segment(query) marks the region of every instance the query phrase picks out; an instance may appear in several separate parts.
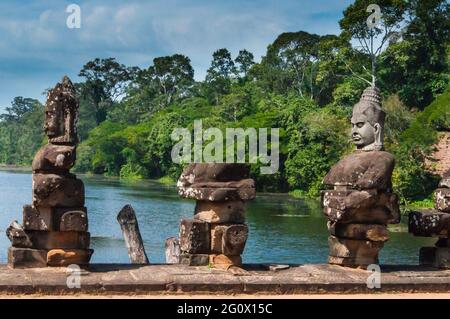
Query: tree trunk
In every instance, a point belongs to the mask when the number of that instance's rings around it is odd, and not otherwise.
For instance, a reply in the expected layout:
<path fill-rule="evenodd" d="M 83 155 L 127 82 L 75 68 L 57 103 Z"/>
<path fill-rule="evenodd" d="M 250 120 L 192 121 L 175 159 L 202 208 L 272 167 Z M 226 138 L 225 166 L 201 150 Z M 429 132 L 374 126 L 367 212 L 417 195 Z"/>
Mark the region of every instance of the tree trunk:
<path fill-rule="evenodd" d="M 148 264 L 149 262 L 146 254 L 141 235 L 139 230 L 138 223 L 134 209 L 129 205 L 125 205 L 122 209 L 118 214 L 117 219 L 121 227 L 124 237 L 131 263 L 136 264 Z"/>

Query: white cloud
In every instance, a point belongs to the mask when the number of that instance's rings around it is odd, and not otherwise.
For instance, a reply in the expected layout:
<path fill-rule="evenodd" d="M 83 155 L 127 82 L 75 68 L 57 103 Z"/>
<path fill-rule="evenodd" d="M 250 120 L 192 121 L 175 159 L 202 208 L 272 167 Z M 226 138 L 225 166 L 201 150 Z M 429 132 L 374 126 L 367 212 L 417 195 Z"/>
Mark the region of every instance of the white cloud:
<path fill-rule="evenodd" d="M 337 30 L 337 18 L 327 19 L 319 15 L 323 13 L 339 13 L 350 1 L 314 1 L 286 0 L 281 2 L 273 0 L 263 0 L 256 3 L 252 1 L 226 1 L 155 0 L 150 2 L 135 0 L 126 3 L 114 0 L 105 1 L 97 0 L 86 1 L 82 0 L 75 1 L 81 5 L 82 23 L 81 29 L 67 29 L 66 24 L 67 14 L 64 9 L 73 1 L 64 1 L 47 0 L 32 3 L 0 2 L 0 81 L 4 83 L 5 73 L 10 81 L 21 81 L 29 87 L 35 87 L 29 92 L 40 92 L 52 85 L 65 73 L 74 77 L 85 62 L 96 57 L 116 57 L 120 63 L 149 67 L 153 58 L 157 56 L 181 53 L 190 57 L 195 70 L 197 79 L 202 79 L 209 65 L 213 51 L 226 46 L 235 56 L 243 47 L 254 53 L 258 60 L 265 52 L 267 46 L 282 32 L 304 29 L 310 32 L 325 33 Z M 6 93 L 0 93 L 0 107 L 19 93 L 11 89 Z M 20 94 L 26 95 L 22 85 L 7 84 L 20 89 Z M 7 66 L 2 61 L 13 61 Z M 38 61 L 36 65 L 29 61 Z"/>

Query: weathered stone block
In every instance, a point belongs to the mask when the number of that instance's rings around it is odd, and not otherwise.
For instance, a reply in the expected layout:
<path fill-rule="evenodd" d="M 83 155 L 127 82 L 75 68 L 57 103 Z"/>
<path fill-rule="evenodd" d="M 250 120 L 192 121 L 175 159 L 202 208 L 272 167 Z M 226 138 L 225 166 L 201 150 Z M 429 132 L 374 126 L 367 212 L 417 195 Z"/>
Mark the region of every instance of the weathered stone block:
<path fill-rule="evenodd" d="M 209 255 L 207 254 L 181 254 L 180 259 L 180 264 L 191 266 L 207 266 L 209 263 Z"/>
<path fill-rule="evenodd" d="M 383 242 L 377 242 L 365 240 L 344 239 L 333 236 L 329 236 L 328 241 L 330 250 L 329 254 L 330 256 L 348 258 L 362 258 L 373 259 L 377 258 L 379 252 L 383 246 Z"/>
<path fill-rule="evenodd" d="M 216 183 L 212 182 L 203 184 L 196 184 L 191 187 L 178 187 L 178 192 L 181 197 L 203 201 L 237 201 L 241 200 L 245 201 L 254 199 L 256 195 L 256 191 L 253 179 L 240 180 L 242 181 L 232 182 Z"/>
<path fill-rule="evenodd" d="M 422 247 L 419 252 L 419 260 L 421 265 L 444 269 L 450 269 L 450 247 Z"/>
<path fill-rule="evenodd" d="M 379 193 L 375 190 L 367 190 L 363 191 L 351 190 L 344 191 L 340 190 L 328 190 L 322 192 L 322 200 L 323 212 L 331 222 L 351 223 L 388 224 L 397 224 L 400 220 L 400 212 L 398 204 L 398 199 L 396 195 L 392 193 Z"/>
<path fill-rule="evenodd" d="M 440 211 L 450 213 L 450 188 L 438 188 L 435 193 L 435 208 Z"/>
<path fill-rule="evenodd" d="M 71 231 L 86 232 L 88 229 L 88 220 L 86 211 L 82 210 L 67 210 L 61 214 L 61 217 L 59 225 L 59 231 Z"/>
<path fill-rule="evenodd" d="M 202 221 L 196 220 L 192 220 L 182 219 L 180 225 L 180 232 L 179 236 L 180 240 L 180 248 L 182 253 L 197 254 L 205 254 L 209 253 L 210 249 L 210 224 Z"/>
<path fill-rule="evenodd" d="M 8 250 L 8 266 L 15 268 L 39 268 L 47 266 L 47 250 L 41 250 L 26 248 L 22 248 L 10 247 Z"/>
<path fill-rule="evenodd" d="M 87 210 L 85 207 L 73 208 L 60 208 L 42 207 L 36 208 L 30 205 L 26 205 L 23 209 L 23 221 L 24 229 L 29 230 L 54 231 L 88 231 L 88 226 Z"/>
<path fill-rule="evenodd" d="M 38 230 L 47 231 L 54 230 L 53 224 L 53 220 L 52 209 L 49 207 L 42 207 L 38 209 L 30 205 L 25 205 L 23 208 L 23 225 L 24 229 L 29 230 Z"/>
<path fill-rule="evenodd" d="M 348 224 L 334 223 L 328 222 L 328 228 L 331 235 L 341 238 L 346 238 L 350 239 L 363 240 L 386 242 L 389 238 L 389 233 L 386 226 L 382 225 L 372 224 Z"/>
<path fill-rule="evenodd" d="M 238 181 L 249 178 L 250 170 L 250 165 L 239 163 L 193 163 L 188 165 L 182 173 L 178 181 L 178 186 L 189 186 L 198 183 L 221 182 Z"/>
<path fill-rule="evenodd" d="M 33 244 L 33 247 L 37 249 L 43 249 L 48 250 L 60 248 L 61 249 L 88 249 L 90 244 L 90 234 L 87 232 L 82 232 L 66 231 L 62 232 L 56 231 L 25 231 Z"/>
<path fill-rule="evenodd" d="M 409 217 L 409 232 L 416 236 L 430 237 L 435 236 L 448 236 L 450 227 L 450 214 L 444 213 L 438 211 L 432 210 L 420 212 L 410 212 Z"/>
<path fill-rule="evenodd" d="M 65 267 L 73 264 L 78 265 L 84 265 L 89 264 L 90 259 L 94 251 L 90 249 L 54 249 L 47 252 L 47 265 L 57 267 Z"/>
<path fill-rule="evenodd" d="M 208 201 L 197 201 L 195 209 L 195 214 L 194 218 L 200 220 L 210 223 L 245 223 L 245 201 L 212 202 Z"/>
<path fill-rule="evenodd" d="M 71 176 L 58 175 L 54 174 L 33 174 L 33 206 L 38 207 L 83 207 L 85 198 L 84 195 L 84 186 L 82 181 Z"/>
<path fill-rule="evenodd" d="M 33 161 L 32 166 L 33 172 L 50 172 L 54 173 L 61 172 L 67 172 L 74 165 L 76 157 L 76 150 L 75 146 L 61 145 L 47 144 L 40 149 L 36 154 Z"/>
<path fill-rule="evenodd" d="M 212 254 L 210 255 L 209 256 L 209 264 L 214 265 L 233 265 L 238 266 L 242 264 L 242 259 L 240 255 L 235 256 L 220 254 Z"/>
<path fill-rule="evenodd" d="M 335 186 L 336 185 L 345 185 L 357 189 L 370 189 L 385 190 L 391 188 L 391 178 L 395 163 L 395 159 L 393 155 L 387 152 L 381 151 L 363 151 L 361 152 L 355 152 L 345 157 L 332 167 L 323 180 L 323 184 Z"/>
<path fill-rule="evenodd" d="M 248 226 L 241 224 L 237 224 L 235 225 L 213 225 L 211 229 L 211 252 L 215 254 L 234 255 L 240 255 L 243 253 L 248 236 Z"/>

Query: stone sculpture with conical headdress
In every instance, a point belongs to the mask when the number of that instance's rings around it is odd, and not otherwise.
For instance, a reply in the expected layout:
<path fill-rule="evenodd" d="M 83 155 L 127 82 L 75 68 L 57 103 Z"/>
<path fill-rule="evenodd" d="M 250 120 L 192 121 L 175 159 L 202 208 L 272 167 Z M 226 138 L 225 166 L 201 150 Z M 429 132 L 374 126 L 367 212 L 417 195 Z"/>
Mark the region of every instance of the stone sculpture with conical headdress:
<path fill-rule="evenodd" d="M 383 151 L 383 138 L 385 114 L 381 107 L 381 99 L 379 90 L 375 87 L 365 89 L 359 102 L 354 106 L 351 120 L 352 128 L 351 136 L 356 149 L 353 153 L 345 157 L 332 167 L 323 180 L 323 184 L 333 188 L 322 192 L 322 202 L 324 213 L 329 220 L 328 227 L 330 232 L 329 243 L 330 248 L 329 263 L 355 267 L 365 267 L 369 265 L 378 263 L 378 254 L 388 236 L 386 225 L 390 223 L 399 223 L 400 217 L 397 197 L 392 191 L 391 179 L 396 159 L 390 153 Z"/>

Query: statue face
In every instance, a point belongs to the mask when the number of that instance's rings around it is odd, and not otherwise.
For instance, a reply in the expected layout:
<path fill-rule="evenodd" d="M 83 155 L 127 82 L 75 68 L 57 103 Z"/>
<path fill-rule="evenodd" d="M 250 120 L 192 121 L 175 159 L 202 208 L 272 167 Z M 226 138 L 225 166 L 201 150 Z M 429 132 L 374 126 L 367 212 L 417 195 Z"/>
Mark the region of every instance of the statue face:
<path fill-rule="evenodd" d="M 46 115 L 45 122 L 44 126 L 45 132 L 49 137 L 58 136 L 62 134 L 61 129 L 61 122 L 62 120 L 60 115 L 55 108 L 48 108 L 46 111 Z"/>
<path fill-rule="evenodd" d="M 375 143 L 377 128 L 373 126 L 367 121 L 352 121 L 352 139 L 354 144 L 356 145 L 357 149 L 361 149 L 367 146 Z"/>

